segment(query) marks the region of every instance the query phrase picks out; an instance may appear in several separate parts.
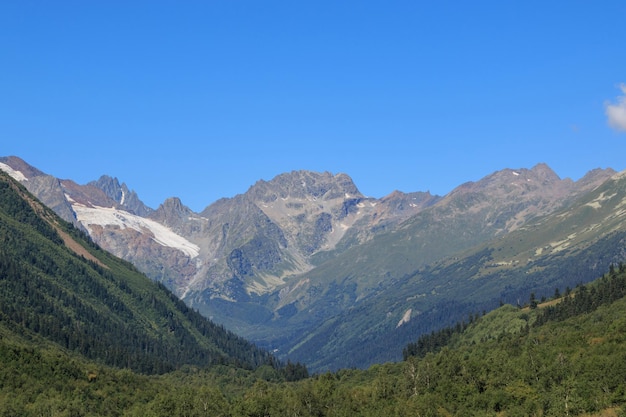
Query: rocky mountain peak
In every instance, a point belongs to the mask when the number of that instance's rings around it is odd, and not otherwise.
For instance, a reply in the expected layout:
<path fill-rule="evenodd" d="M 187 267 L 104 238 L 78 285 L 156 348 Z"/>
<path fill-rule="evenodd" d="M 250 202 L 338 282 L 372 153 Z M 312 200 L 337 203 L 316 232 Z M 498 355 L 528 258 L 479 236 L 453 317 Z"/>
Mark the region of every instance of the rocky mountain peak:
<path fill-rule="evenodd" d="M 124 182 L 120 185 L 118 178 L 102 175 L 97 181 L 93 181 L 87 184 L 87 186 L 95 187 L 103 191 L 106 196 L 117 203 L 120 207 L 129 212 L 144 217 L 150 214 L 153 210 L 146 206 L 139 198 L 135 191 L 131 191 Z"/>
<path fill-rule="evenodd" d="M 505 233 L 516 229 L 535 216 L 548 213 L 560 207 L 579 192 L 571 179 L 567 178 L 562 180 L 548 165 L 541 163 L 530 169 L 505 169 L 497 171 L 476 182 L 468 182 L 456 188 L 436 204 L 440 218 L 446 218 L 450 216 L 457 216 L 461 213 L 471 213 L 484 231 L 492 230 L 496 233 Z"/>
<path fill-rule="evenodd" d="M 583 187 L 595 187 L 613 176 L 618 172 L 610 168 L 605 169 L 597 168 L 590 171 L 576 182 L 577 185 Z"/>
<path fill-rule="evenodd" d="M 468 182 L 458 187 L 450 193 L 448 197 L 453 197 L 464 194 L 471 193 L 487 193 L 493 196 L 517 194 L 523 194 L 544 189 L 550 189 L 554 192 L 554 187 L 561 188 L 570 188 L 573 182 L 569 179 L 563 180 L 547 165 L 542 163 L 537 165 L 530 169 L 505 169 L 497 171 L 487 176 L 476 182 Z"/>
<path fill-rule="evenodd" d="M 23 179 L 27 180 L 35 177 L 47 175 L 36 168 L 33 167 L 20 158 L 16 156 L 9 156 L 7 157 L 0 157 L 0 163 L 4 164 L 9 167 L 14 171 L 21 173 L 25 178 Z"/>
<path fill-rule="evenodd" d="M 64 193 L 74 202 L 89 207 L 113 207 L 117 208 L 119 205 L 117 201 L 106 194 L 103 190 L 92 183 L 81 185 L 71 180 L 62 180 L 61 183 Z"/>
<path fill-rule="evenodd" d="M 401 211 L 410 210 L 415 212 L 432 205 L 441 199 L 441 196 L 433 195 L 428 191 L 424 192 L 418 192 L 406 193 L 396 190 L 391 193 L 380 200 L 381 204 L 396 211 Z"/>
<path fill-rule="evenodd" d="M 338 198 L 353 197 L 360 198 L 364 197 L 348 175 L 342 173 L 334 175 L 328 172 L 320 173 L 302 170 L 281 174 L 268 181 L 261 180 L 251 187 L 246 194 L 256 201 L 270 202 L 280 198 L 290 198 L 304 199 L 309 198 L 327 200 Z"/>
<path fill-rule="evenodd" d="M 186 219 L 193 214 L 192 210 L 183 204 L 181 200 L 177 197 L 170 197 L 163 202 L 149 217 L 165 225 L 176 225 L 182 220 Z"/>
<path fill-rule="evenodd" d="M 536 179 L 541 181 L 545 184 L 548 183 L 552 183 L 557 182 L 562 180 L 546 163 L 540 163 L 531 168 L 530 172 Z"/>
<path fill-rule="evenodd" d="M 170 197 L 163 202 L 158 208 L 150 213 L 147 217 L 175 230 L 180 231 L 185 230 L 185 225 L 191 217 L 195 216 L 195 213 L 188 207 L 184 205 L 180 198 L 176 197 Z"/>
<path fill-rule="evenodd" d="M 123 193 L 122 188 L 117 178 L 111 177 L 106 175 L 102 175 L 97 181 L 93 181 L 87 184 L 96 187 L 100 189 L 110 198 L 118 203 L 122 202 Z"/>

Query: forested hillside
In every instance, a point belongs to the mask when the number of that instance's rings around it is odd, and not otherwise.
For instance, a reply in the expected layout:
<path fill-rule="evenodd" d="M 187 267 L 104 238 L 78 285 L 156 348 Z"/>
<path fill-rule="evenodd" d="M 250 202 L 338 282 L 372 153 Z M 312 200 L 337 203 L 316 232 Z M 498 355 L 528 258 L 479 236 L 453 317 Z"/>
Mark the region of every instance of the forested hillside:
<path fill-rule="evenodd" d="M 118 259 L 99 249 L 81 232 L 59 218 L 51 211 L 37 201 L 20 185 L 4 174 L 0 174 L 0 318 L 4 326 L 21 336 L 38 335 L 71 351 L 112 366 L 125 367 L 144 373 L 163 373 L 187 364 L 202 366 L 229 363 L 251 369 L 268 364 L 276 367 L 276 362 L 271 355 L 209 321 L 188 307 L 161 285 L 152 282 L 127 262 Z"/>
<path fill-rule="evenodd" d="M 523 308 L 506 305 L 492 312 L 475 315 L 465 323 L 433 335 L 432 342 L 447 333 L 446 342 L 435 343 L 416 356 L 408 355 L 405 361 L 374 366 L 367 370 L 346 370 L 318 375 L 295 382 L 285 382 L 284 375 L 267 366 L 251 371 L 229 365 L 220 365 L 204 368 L 186 366 L 174 372 L 151 377 L 94 363 L 43 340 L 38 335 L 21 337 L 0 324 L 0 415 L 41 416 L 309 416 L 564 416 L 622 416 L 626 399 L 626 301 L 623 296 L 626 285 L 626 271 L 623 267 L 610 272 L 592 284 L 564 291 L 566 296 L 535 305 L 529 296 L 529 305 Z"/>

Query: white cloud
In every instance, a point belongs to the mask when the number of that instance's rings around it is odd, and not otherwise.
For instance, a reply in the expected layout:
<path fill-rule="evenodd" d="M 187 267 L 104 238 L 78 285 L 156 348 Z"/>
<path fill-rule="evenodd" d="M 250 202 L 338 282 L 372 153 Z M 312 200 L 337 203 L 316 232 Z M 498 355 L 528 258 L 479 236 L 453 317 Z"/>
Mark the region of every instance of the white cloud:
<path fill-rule="evenodd" d="M 620 88 L 623 94 L 623 95 L 617 97 L 616 103 L 605 103 L 605 111 L 608 118 L 608 122 L 610 126 L 617 130 L 626 131 L 626 84 L 621 83 Z"/>

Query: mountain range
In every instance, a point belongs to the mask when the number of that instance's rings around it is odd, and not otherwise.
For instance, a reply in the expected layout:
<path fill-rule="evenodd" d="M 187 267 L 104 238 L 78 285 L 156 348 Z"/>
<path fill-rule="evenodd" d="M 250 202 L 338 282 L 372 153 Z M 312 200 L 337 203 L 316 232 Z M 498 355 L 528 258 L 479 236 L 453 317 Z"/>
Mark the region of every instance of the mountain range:
<path fill-rule="evenodd" d="M 15 156 L 0 158 L 0 166 L 61 217 L 87 232 L 99 246 L 130 262 L 154 280 L 164 284 L 193 309 L 280 356 L 304 362 L 314 370 L 365 367 L 376 362 L 399 359 L 402 347 L 420 335 L 457 321 L 471 313 L 492 308 L 503 302 L 521 302 L 533 291 L 537 296 L 593 279 L 612 263 L 623 260 L 626 178 L 610 169 L 595 169 L 577 181 L 559 178 L 545 163 L 529 169 L 504 169 L 475 182 L 464 183 L 443 197 L 424 192 L 402 193 L 397 191 L 380 199 L 363 196 L 348 175 L 299 171 L 282 174 L 269 181 L 259 181 L 243 194 L 218 200 L 197 214 L 175 197 L 166 200 L 156 209 L 148 208 L 128 186 L 107 175 L 84 186 L 43 173 Z"/>
<path fill-rule="evenodd" d="M 184 365 L 206 366 L 220 364 L 230 364 L 249 369 L 279 364 L 272 355 L 210 321 L 188 307 L 161 284 L 153 282 L 131 265 L 96 246 L 85 234 L 60 218 L 36 199 L 25 188 L 0 171 L 0 292 L 0 334 L 17 336 L 29 341 L 45 341 L 88 358 L 111 366 L 128 368 L 140 373 L 159 374 L 179 368 Z"/>
<path fill-rule="evenodd" d="M 421 336 L 403 349 L 403 361 L 372 365 L 367 370 L 345 369 L 308 376 L 306 368 L 290 362 L 282 366 L 273 356 L 207 320 L 189 308 L 162 285 L 152 281 L 128 263 L 99 248 L 86 234 L 61 219 L 7 174 L 0 173 L 0 415 L 33 417 L 58 415 L 85 416 L 218 416 L 455 415 L 555 415 L 616 416 L 624 413 L 626 352 L 626 264 L 613 264 L 591 284 L 575 286 L 540 302 L 532 292 L 525 306 L 504 305 L 488 313 L 470 314 L 467 320 Z M 585 201 L 584 206 L 594 208 L 596 221 L 623 203 L 608 196 L 603 184 L 598 198 Z M 574 210 L 565 221 L 567 227 L 579 223 L 581 213 Z M 466 258 L 467 267 L 487 256 Z M 398 326 L 416 322 L 405 314 Z M 604 225 L 612 228 L 619 222 L 613 219 Z M 478 268 L 495 266 L 478 262 Z M 556 241 L 557 252 L 565 244 Z M 600 259 L 592 255 L 587 261 Z"/>

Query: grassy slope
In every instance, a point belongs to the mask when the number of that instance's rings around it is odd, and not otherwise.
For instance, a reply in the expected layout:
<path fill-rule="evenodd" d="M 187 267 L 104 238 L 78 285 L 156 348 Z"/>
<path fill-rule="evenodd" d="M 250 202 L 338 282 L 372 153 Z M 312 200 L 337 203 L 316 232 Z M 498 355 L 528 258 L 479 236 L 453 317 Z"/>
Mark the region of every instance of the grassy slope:
<path fill-rule="evenodd" d="M 292 347 L 291 357 L 306 362 L 313 370 L 351 366 L 362 367 L 372 363 L 399 358 L 400 352 L 391 342 L 402 345 L 424 333 L 466 318 L 468 314 L 494 309 L 501 301 L 514 304 L 525 302 L 532 291 L 539 297 L 552 295 L 556 287 L 563 290 L 594 279 L 611 264 L 624 259 L 626 235 L 623 210 L 626 193 L 626 181 L 621 177 L 606 183 L 574 202 L 568 209 L 534 221 L 517 231 L 430 265 L 423 266 L 401 277 L 389 278 L 382 271 L 378 274 L 379 286 L 370 295 L 355 302 L 358 293 L 350 284 L 363 276 L 348 273 L 349 261 L 328 276 L 341 277 L 336 290 L 325 297 L 326 305 L 320 306 L 319 311 L 338 311 L 335 315 L 325 320 Z M 409 309 L 413 310 L 410 322 L 398 328 L 397 324 Z M 385 255 L 399 249 L 391 245 L 381 245 L 379 252 Z M 351 305 L 347 312 L 339 312 L 338 305 Z M 358 348 L 364 344 L 368 343 L 368 349 Z M 449 236 L 449 242 L 455 242 L 454 236 Z M 313 305 L 306 312 L 315 311 Z M 319 357 L 323 357 L 324 361 L 315 361 Z M 376 246 L 377 241 L 373 240 L 370 244 Z M 377 273 L 374 267 L 370 274 Z"/>

